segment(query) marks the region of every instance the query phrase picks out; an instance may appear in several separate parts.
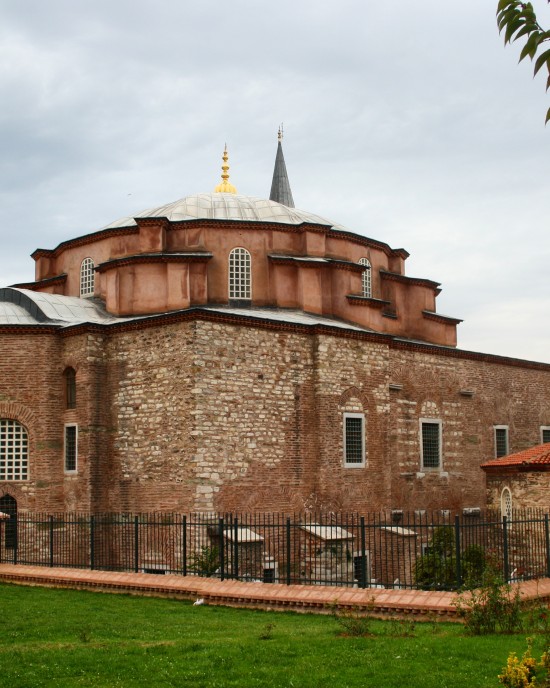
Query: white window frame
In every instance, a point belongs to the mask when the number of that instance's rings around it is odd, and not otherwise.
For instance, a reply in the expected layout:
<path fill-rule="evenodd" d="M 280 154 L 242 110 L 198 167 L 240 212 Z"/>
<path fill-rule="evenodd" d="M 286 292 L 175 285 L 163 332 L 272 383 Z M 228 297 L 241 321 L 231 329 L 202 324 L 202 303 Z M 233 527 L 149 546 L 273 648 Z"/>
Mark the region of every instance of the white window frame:
<path fill-rule="evenodd" d="M 442 442 L 442 420 L 433 418 L 419 418 L 419 431 L 420 453 L 420 466 L 422 472 L 441 472 L 443 469 Z M 423 424 L 438 425 L 438 466 L 426 466 L 424 460 L 424 451 L 423 428 Z"/>
<path fill-rule="evenodd" d="M 366 466 L 365 453 L 366 446 L 365 429 L 365 413 L 357 413 L 345 412 L 343 415 L 343 465 L 347 468 L 362 468 Z M 347 420 L 352 418 L 356 418 L 361 419 L 361 455 L 362 459 L 361 462 L 355 461 L 356 460 L 351 461 L 348 459 L 347 434 Z"/>
<path fill-rule="evenodd" d="M 64 425 L 63 461 L 64 463 L 64 472 L 67 474 L 76 474 L 78 471 L 78 438 L 79 434 L 78 429 L 78 424 L 74 423 L 68 423 Z M 68 460 L 67 462 L 68 457 L 67 454 L 68 448 L 67 444 L 68 430 L 70 428 L 75 428 L 75 436 L 74 440 L 75 444 L 74 453 L 74 469 L 67 468 Z"/>
<path fill-rule="evenodd" d="M 29 440 L 27 428 L 16 420 L 9 418 L 0 418 L 0 481 L 5 482 L 20 482 L 29 480 Z"/>
<path fill-rule="evenodd" d="M 371 269 L 372 267 L 370 261 L 366 258 L 361 258 L 358 263 L 366 268 L 362 271 L 362 297 L 372 298 L 372 286 Z"/>
<path fill-rule="evenodd" d="M 509 523 L 512 519 L 513 513 L 513 506 L 512 495 L 511 491 L 509 487 L 505 486 L 501 492 L 500 501 L 501 517 L 506 516 Z"/>
<path fill-rule="evenodd" d="M 88 298 L 93 296 L 95 292 L 95 272 L 94 270 L 95 266 L 93 261 L 89 256 L 83 259 L 80 268 L 80 298 Z"/>
<path fill-rule="evenodd" d="M 509 425 L 493 425 L 494 447 L 494 457 L 499 458 L 503 456 L 507 456 L 510 452 L 509 439 Z M 497 431 L 504 430 L 506 434 L 506 452 L 503 454 L 499 454 L 497 448 Z"/>
<path fill-rule="evenodd" d="M 544 440 L 544 433 L 547 432 L 550 436 L 550 426 L 540 426 L 540 440 L 541 444 L 548 443 L 550 443 L 550 438 L 546 443 Z"/>
<path fill-rule="evenodd" d="M 236 247 L 229 252 L 228 263 L 228 292 L 230 300 L 251 300 L 252 290 L 252 260 L 250 252 L 246 249 L 242 247 Z"/>

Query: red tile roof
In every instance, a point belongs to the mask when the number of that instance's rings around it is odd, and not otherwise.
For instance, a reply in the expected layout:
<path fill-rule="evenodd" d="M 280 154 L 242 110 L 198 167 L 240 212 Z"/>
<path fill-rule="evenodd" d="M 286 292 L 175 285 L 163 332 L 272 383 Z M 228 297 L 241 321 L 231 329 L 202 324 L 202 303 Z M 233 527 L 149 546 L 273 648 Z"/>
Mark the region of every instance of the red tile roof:
<path fill-rule="evenodd" d="M 481 465 L 481 468 L 491 470 L 491 472 L 495 471 L 500 468 L 517 468 L 521 467 L 525 470 L 550 470 L 550 443 L 545 443 L 526 450 L 488 461 Z"/>

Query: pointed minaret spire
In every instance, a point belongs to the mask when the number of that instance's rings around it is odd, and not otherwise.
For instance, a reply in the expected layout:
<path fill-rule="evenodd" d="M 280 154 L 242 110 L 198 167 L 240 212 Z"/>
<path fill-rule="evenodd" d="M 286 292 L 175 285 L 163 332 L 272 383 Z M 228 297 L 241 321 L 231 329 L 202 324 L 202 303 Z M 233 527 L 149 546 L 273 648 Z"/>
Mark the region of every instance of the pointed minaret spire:
<path fill-rule="evenodd" d="M 282 204 L 288 207 L 295 207 L 288 177 L 282 148 L 283 128 L 282 123 L 278 131 L 278 144 L 271 189 L 269 199 Z"/>
<path fill-rule="evenodd" d="M 229 171 L 228 158 L 227 145 L 225 144 L 224 152 L 222 157 L 223 163 L 222 168 L 221 183 L 216 186 L 214 192 L 226 193 L 230 193 L 237 194 L 237 190 L 229 181 L 229 176 L 228 169 Z"/>

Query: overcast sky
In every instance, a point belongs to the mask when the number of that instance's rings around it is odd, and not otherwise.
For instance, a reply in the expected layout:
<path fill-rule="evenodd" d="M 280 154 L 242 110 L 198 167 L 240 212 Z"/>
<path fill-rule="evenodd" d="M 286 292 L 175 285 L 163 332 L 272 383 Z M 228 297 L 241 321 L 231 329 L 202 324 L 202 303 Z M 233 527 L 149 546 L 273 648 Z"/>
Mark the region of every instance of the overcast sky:
<path fill-rule="evenodd" d="M 231 181 L 242 194 L 268 198 L 279 122 L 285 122 L 284 151 L 295 204 L 354 231 L 408 250 L 407 274 L 442 282 L 437 311 L 465 319 L 459 327 L 459 348 L 550 362 L 550 125 L 543 127 L 548 100 L 543 73 L 533 81 L 530 63 L 517 64 L 521 45 L 504 48 L 495 23 L 496 0 L 425 1 L 395 0 L 293 0 L 232 0 L 231 4 L 185 0 L 0 0 L 0 286 L 34 279 L 34 262 L 29 256 L 35 248 L 54 248 L 59 242 L 95 231 L 116 219 L 196 193 L 212 191 L 219 179 L 223 145 L 229 145 Z M 544 0 L 534 0 L 540 23 L 550 29 L 550 9 Z"/>

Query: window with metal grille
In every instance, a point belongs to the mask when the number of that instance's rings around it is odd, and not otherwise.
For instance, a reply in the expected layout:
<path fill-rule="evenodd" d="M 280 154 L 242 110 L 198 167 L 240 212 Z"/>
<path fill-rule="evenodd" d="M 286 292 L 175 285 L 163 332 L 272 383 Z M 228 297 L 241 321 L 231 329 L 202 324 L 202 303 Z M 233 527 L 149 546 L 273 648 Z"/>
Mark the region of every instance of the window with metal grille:
<path fill-rule="evenodd" d="M 0 419 L 0 480 L 7 481 L 20 481 L 28 479 L 28 434 L 26 428 L 17 421 L 10 419 Z"/>
<path fill-rule="evenodd" d="M 495 457 L 497 458 L 505 456 L 509 453 L 508 432 L 508 426 L 495 426 L 494 430 L 495 444 Z"/>
<path fill-rule="evenodd" d="M 550 426 L 541 426 L 541 443 L 550 443 Z"/>
<path fill-rule="evenodd" d="M 512 495 L 510 490 L 507 486 L 502 490 L 501 497 L 501 515 L 506 517 L 508 521 L 512 519 Z"/>
<path fill-rule="evenodd" d="M 361 258 L 358 263 L 366 268 L 362 271 L 362 296 L 371 298 L 372 294 L 371 271 L 371 264 L 367 258 Z"/>
<path fill-rule="evenodd" d="M 229 299 L 243 299 L 247 300 L 251 299 L 251 255 L 245 248 L 234 248 L 229 255 Z"/>
<path fill-rule="evenodd" d="M 365 444 L 364 421 L 364 414 L 348 414 L 344 414 L 344 466 L 363 466 L 365 462 Z"/>
<path fill-rule="evenodd" d="M 95 282 L 94 263 L 91 258 L 87 257 L 82 261 L 80 271 L 80 297 L 93 296 L 95 289 Z"/>
<path fill-rule="evenodd" d="M 421 420 L 421 461 L 422 469 L 439 469 L 441 466 L 441 421 L 433 420 Z"/>
<path fill-rule="evenodd" d="M 72 409 L 76 408 L 76 374 L 74 368 L 68 368 L 64 371 L 65 385 L 65 401 L 67 409 Z"/>
<path fill-rule="evenodd" d="M 76 425 L 65 425 L 65 472 L 76 472 L 77 468 L 77 453 L 78 433 Z"/>

